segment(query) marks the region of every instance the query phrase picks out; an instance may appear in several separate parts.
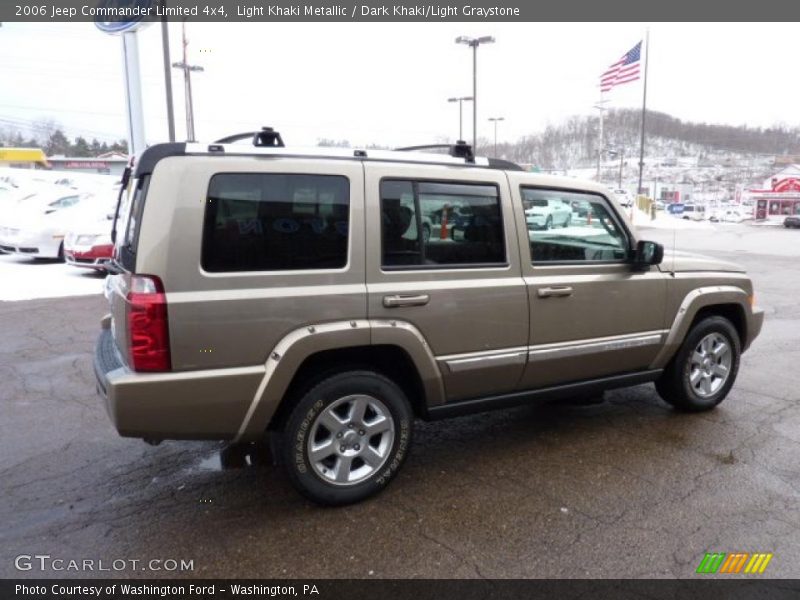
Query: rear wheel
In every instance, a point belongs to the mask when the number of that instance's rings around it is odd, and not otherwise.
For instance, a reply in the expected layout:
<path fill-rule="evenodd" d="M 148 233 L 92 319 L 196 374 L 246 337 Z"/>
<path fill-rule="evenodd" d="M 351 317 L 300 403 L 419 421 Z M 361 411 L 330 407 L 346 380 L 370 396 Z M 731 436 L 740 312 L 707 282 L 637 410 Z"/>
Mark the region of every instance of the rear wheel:
<path fill-rule="evenodd" d="M 563 226 L 566 228 L 571 226 L 571 221 L 572 217 L 571 213 L 569 213 L 566 218 Z"/>
<path fill-rule="evenodd" d="M 548 215 L 545 222 L 544 227 L 545 230 L 549 230 L 551 229 L 553 224 L 553 220 L 551 215 Z"/>
<path fill-rule="evenodd" d="M 288 418 L 283 446 L 284 461 L 292 484 L 305 496 L 319 504 L 340 505 L 357 502 L 381 491 L 399 470 L 406 456 L 411 440 L 413 414 L 406 395 L 393 381 L 374 371 L 361 370 L 341 373 L 325 379 L 304 394 Z"/>
<path fill-rule="evenodd" d="M 656 384 L 657 391 L 662 398 L 677 409 L 694 412 L 712 409 L 724 400 L 734 383 L 738 370 L 741 352 L 741 343 L 737 332 L 732 323 L 723 317 L 713 316 L 704 319 L 696 324 L 689 332 L 683 344 Z"/>

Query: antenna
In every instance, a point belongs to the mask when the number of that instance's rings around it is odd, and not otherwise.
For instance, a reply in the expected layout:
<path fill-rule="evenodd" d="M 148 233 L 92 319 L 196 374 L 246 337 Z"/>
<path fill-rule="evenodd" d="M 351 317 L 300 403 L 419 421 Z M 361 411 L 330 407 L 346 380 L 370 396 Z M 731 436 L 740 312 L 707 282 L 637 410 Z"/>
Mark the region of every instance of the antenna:
<path fill-rule="evenodd" d="M 672 259 L 672 264 L 671 275 L 674 279 L 675 275 L 675 260 L 676 246 L 677 228 L 673 228 L 673 236 Z"/>

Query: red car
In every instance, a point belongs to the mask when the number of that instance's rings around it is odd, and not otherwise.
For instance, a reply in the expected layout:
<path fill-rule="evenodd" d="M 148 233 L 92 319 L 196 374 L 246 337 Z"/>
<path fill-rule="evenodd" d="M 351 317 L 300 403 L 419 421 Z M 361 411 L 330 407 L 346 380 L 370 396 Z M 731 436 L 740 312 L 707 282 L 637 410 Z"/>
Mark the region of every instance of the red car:
<path fill-rule="evenodd" d="M 112 258 L 113 246 L 110 235 L 111 221 L 105 219 L 92 224 L 74 229 L 66 234 L 64 241 L 64 257 L 67 263 L 79 267 L 90 268 L 100 271 L 108 271 L 107 267 Z"/>

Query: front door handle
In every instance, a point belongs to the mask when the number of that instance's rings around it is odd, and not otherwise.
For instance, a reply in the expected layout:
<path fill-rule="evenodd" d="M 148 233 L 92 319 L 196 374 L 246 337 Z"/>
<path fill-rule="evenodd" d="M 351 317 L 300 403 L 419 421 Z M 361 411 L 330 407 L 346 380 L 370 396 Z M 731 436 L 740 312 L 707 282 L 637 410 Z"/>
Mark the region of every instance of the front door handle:
<path fill-rule="evenodd" d="M 573 288 L 568 286 L 560 286 L 556 287 L 549 287 L 539 288 L 537 291 L 537 296 L 541 298 L 554 297 L 562 297 L 571 296 L 573 292 Z"/>
<path fill-rule="evenodd" d="M 383 305 L 387 308 L 411 306 L 422 306 L 427 304 L 431 298 L 426 294 L 421 294 L 419 295 L 394 295 L 384 296 L 383 301 Z"/>

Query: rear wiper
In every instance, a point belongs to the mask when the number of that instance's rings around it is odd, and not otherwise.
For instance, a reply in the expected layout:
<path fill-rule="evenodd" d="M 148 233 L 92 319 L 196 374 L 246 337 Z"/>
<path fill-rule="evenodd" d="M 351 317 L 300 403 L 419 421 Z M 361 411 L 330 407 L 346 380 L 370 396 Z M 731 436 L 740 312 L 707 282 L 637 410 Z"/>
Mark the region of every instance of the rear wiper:
<path fill-rule="evenodd" d="M 130 166 L 127 166 L 124 171 L 122 177 L 120 191 L 118 196 L 112 227 L 111 234 L 112 245 L 116 243 L 117 225 L 122 198 L 127 188 L 131 176 L 132 170 Z"/>

